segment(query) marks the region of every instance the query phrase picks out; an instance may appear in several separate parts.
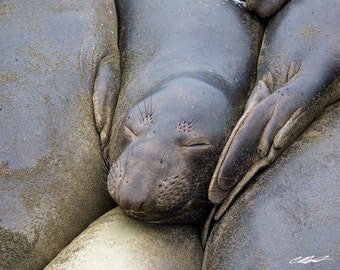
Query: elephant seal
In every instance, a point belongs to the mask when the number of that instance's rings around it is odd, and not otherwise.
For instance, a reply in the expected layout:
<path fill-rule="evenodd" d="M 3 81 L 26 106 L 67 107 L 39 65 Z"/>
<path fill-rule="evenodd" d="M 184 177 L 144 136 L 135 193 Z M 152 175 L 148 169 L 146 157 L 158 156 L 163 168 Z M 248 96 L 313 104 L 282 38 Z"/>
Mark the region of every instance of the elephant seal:
<path fill-rule="evenodd" d="M 111 208 L 114 204 L 105 187 L 105 176 L 103 172 L 101 147 L 104 147 L 110 134 L 112 114 L 117 97 L 116 89 L 119 82 L 119 53 L 117 45 L 117 23 L 114 2 L 109 0 L 91 1 L 47 1 L 34 0 L 29 2 L 13 0 L 14 1 L 0 1 L 0 34 L 1 38 L 0 63 L 0 252 L 0 269 L 42 269 L 63 248 L 90 223 Z"/>
<path fill-rule="evenodd" d="M 79 269 L 86 270 L 99 269 L 122 270 L 138 269 L 143 270 L 155 269 L 174 270 L 197 270 L 201 269 L 203 254 L 202 247 L 200 244 L 198 229 L 193 226 L 187 225 L 162 225 L 145 223 L 132 218 L 125 215 L 121 208 L 117 207 L 105 214 L 95 221 L 84 231 L 78 236 L 53 259 L 44 270 L 59 270 L 57 269 L 70 270 Z"/>
<path fill-rule="evenodd" d="M 263 32 L 260 22 L 245 9 L 230 1 L 187 1 L 177 0 L 164 2 L 138 1 L 116 1 L 119 22 L 121 59 L 121 90 L 115 113 L 111 148 L 109 158 L 112 163 L 108 177 L 108 190 L 114 199 L 128 215 L 150 222 L 161 223 L 194 222 L 201 223 L 211 206 L 207 198 L 207 189 L 219 155 L 230 132 L 241 112 L 254 76 L 258 51 Z"/>
<path fill-rule="evenodd" d="M 338 31 L 340 24 L 339 12 L 340 6 L 338 0 L 328 1 L 326 5 L 318 1 L 296 1 L 292 0 L 271 20 L 267 26 L 264 36 L 263 44 L 260 52 L 257 79 L 256 84 L 249 98 L 243 115 L 238 122 L 221 154 L 209 188 L 209 198 L 214 204 L 224 203 L 219 209 L 215 219 L 220 217 L 257 171 L 271 163 L 281 152 L 285 150 L 322 110 L 329 105 L 340 99 L 340 45 Z"/>
<path fill-rule="evenodd" d="M 339 194 L 340 162 L 340 101 L 326 109 L 322 115 L 313 122 L 303 134 L 274 163 L 255 178 L 229 209 L 215 224 L 211 232 L 206 245 L 202 269 L 216 270 L 257 269 L 337 269 L 340 264 L 340 221 L 339 212 L 340 198 Z"/>

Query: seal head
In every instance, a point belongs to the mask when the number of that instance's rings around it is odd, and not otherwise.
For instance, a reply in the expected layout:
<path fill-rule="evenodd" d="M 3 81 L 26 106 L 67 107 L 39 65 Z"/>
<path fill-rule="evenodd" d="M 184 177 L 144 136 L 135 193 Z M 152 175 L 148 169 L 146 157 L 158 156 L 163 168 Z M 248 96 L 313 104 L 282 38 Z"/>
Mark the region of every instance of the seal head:
<path fill-rule="evenodd" d="M 190 219 L 200 223 L 200 218 L 208 213 L 211 207 L 207 195 L 208 186 L 221 151 L 227 136 L 226 131 L 231 129 L 228 125 L 228 120 L 232 116 L 231 107 L 223 93 L 208 84 L 195 79 L 185 79 L 172 80 L 151 95 L 142 100 L 129 111 L 125 118 L 122 132 L 125 143 L 125 148 L 115 163 L 111 166 L 108 178 L 108 188 L 111 195 L 128 215 L 151 222 L 171 223 L 185 222 Z"/>

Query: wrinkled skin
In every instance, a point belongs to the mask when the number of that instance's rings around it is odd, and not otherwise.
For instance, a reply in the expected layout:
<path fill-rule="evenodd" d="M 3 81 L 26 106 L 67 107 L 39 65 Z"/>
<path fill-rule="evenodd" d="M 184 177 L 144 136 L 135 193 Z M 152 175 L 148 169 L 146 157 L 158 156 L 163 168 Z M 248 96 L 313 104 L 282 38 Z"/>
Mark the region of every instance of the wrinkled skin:
<path fill-rule="evenodd" d="M 263 18 L 267 18 L 271 17 L 277 13 L 286 3 L 290 1 L 291 0 L 246 0 L 246 4 L 248 9 L 254 12 L 258 16 Z"/>
<path fill-rule="evenodd" d="M 240 116 L 253 79 L 257 61 L 257 55 L 262 35 L 262 27 L 257 20 L 244 9 L 230 1 L 169 1 L 161 2 L 116 0 L 119 22 L 122 78 L 121 90 L 113 122 L 111 150 L 108 155 L 112 165 L 108 177 L 108 188 L 111 195 L 128 215 L 147 221 L 167 223 L 188 222 L 202 223 L 211 206 L 207 196 L 208 186 L 219 155 L 231 130 Z"/>
<path fill-rule="evenodd" d="M 340 66 L 340 42 L 338 32 L 340 21 L 339 15 L 340 6 L 337 0 L 328 1 L 326 5 L 319 1 L 290 1 L 267 25 L 259 60 L 257 81 L 246 106 L 245 112 L 237 124 L 222 153 L 212 179 L 209 192 L 209 199 L 215 203 L 220 203 L 225 199 L 225 208 L 258 170 L 269 164 L 294 141 L 297 137 L 323 109 L 340 98 L 339 76 Z"/>

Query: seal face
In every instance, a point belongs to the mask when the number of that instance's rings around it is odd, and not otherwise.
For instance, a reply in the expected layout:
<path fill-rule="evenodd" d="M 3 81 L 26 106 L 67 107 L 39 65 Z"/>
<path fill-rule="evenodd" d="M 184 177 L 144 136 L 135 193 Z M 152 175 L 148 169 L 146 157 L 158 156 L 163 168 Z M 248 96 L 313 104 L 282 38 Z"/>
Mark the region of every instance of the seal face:
<path fill-rule="evenodd" d="M 129 111 L 125 118 L 123 135 L 126 147 L 118 159 L 111 167 L 108 178 L 108 185 L 110 194 L 125 211 L 129 215 L 151 222 L 182 222 L 189 218 L 195 221 L 207 213 L 211 205 L 208 200 L 206 192 L 200 192 L 208 189 L 209 182 L 226 138 L 226 123 L 231 114 L 230 106 L 227 99 L 223 93 L 211 86 L 198 80 L 185 78 L 173 80 L 150 96 L 142 100 Z"/>

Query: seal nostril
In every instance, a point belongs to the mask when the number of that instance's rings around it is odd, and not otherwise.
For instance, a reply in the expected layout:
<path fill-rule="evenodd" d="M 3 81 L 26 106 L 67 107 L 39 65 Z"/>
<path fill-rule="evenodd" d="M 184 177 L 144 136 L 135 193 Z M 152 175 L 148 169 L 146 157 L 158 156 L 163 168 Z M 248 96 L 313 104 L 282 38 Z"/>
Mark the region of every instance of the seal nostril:
<path fill-rule="evenodd" d="M 138 170 L 135 166 L 135 170 L 127 170 L 123 176 L 124 178 L 119 185 L 117 192 L 118 196 L 116 202 L 127 212 L 143 214 L 143 211 L 145 211 L 147 205 L 150 205 L 150 201 L 152 201 L 152 197 L 150 193 L 150 188 L 148 183 L 150 178 L 149 174 L 143 170 Z"/>
<path fill-rule="evenodd" d="M 145 205 L 145 201 L 143 200 L 139 200 L 139 198 L 127 197 L 126 197 L 124 193 L 120 192 L 119 197 L 118 204 L 125 210 L 132 213 L 141 213 L 143 210 Z"/>

